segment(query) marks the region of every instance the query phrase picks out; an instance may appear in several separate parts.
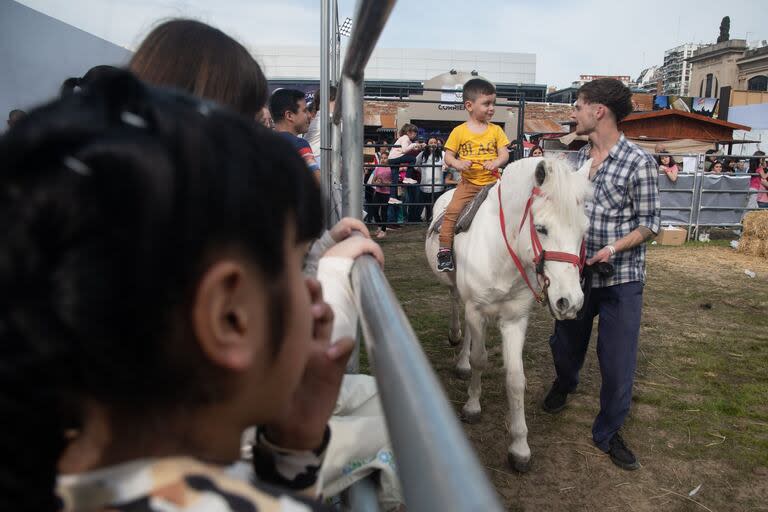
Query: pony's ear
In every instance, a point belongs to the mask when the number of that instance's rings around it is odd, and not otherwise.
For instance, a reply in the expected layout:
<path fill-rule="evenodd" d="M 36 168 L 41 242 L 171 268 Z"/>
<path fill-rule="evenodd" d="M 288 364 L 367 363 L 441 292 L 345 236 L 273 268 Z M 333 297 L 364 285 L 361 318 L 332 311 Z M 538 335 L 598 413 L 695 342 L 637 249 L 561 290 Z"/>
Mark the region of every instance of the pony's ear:
<path fill-rule="evenodd" d="M 589 176 L 589 172 L 593 161 L 593 159 L 589 158 L 582 166 L 582 167 L 577 170 L 576 173 L 582 175 L 586 178 L 590 177 Z"/>
<path fill-rule="evenodd" d="M 538 187 L 541 187 L 545 180 L 547 174 L 552 168 L 548 167 L 545 159 L 541 159 L 537 165 L 535 171 L 535 180 Z"/>

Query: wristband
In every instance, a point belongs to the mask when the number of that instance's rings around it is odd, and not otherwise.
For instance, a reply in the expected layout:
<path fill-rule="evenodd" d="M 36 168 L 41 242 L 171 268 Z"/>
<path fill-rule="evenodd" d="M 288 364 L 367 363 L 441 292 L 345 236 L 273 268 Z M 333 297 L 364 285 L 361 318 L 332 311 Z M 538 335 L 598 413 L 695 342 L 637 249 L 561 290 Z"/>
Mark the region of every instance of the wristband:
<path fill-rule="evenodd" d="M 605 247 L 609 250 L 611 257 L 615 255 L 616 254 L 616 250 L 614 246 L 612 245 L 608 245 Z"/>

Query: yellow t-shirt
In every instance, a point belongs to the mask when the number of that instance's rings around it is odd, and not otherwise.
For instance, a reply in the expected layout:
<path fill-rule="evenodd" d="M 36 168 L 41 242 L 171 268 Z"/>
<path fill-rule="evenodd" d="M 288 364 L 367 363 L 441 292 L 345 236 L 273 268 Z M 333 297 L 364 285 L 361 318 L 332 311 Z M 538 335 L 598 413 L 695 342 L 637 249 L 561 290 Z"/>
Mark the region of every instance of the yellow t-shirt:
<path fill-rule="evenodd" d="M 509 141 L 501 127 L 491 122 L 483 133 L 478 134 L 471 131 L 465 122 L 453 129 L 448 139 L 444 145 L 445 149 L 454 152 L 458 159 L 472 161 L 472 165 L 468 171 L 462 173 L 462 178 L 475 185 L 485 185 L 496 181 L 496 177 L 482 167 L 483 162 L 496 159 L 498 155 L 498 148 L 509 145 Z"/>

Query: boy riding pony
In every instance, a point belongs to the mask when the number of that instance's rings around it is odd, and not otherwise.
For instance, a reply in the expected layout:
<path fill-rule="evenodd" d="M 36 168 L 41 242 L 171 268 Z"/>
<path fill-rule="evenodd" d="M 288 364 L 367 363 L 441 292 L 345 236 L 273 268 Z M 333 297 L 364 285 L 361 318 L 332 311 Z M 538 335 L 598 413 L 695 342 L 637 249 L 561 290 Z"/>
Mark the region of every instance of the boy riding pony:
<path fill-rule="evenodd" d="M 484 79 L 474 78 L 464 84 L 462 98 L 465 108 L 469 115 L 469 120 L 453 129 L 445 145 L 445 163 L 461 172 L 461 179 L 445 212 L 439 235 L 440 247 L 437 257 L 437 269 L 442 272 L 450 272 L 455 270 L 452 247 L 456 221 L 463 208 L 478 194 L 483 187 L 496 181 L 498 176 L 497 170 L 507 163 L 509 155 L 507 148 L 509 141 L 504 132 L 498 125 L 490 123 L 495 111 L 496 91 L 494 85 Z"/>

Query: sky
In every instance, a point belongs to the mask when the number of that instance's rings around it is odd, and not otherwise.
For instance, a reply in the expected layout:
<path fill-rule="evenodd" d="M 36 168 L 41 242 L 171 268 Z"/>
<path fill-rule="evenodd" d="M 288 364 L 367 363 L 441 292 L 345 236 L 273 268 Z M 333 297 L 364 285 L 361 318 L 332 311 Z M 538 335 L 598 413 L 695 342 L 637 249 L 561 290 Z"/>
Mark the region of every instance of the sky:
<path fill-rule="evenodd" d="M 563 88 L 583 74 L 638 76 L 644 68 L 662 63 L 665 50 L 686 42 L 715 43 L 722 17 L 731 16 L 731 39 L 768 40 L 768 0 L 649 0 L 633 3 L 614 0 L 547 1 L 495 0 L 476 2 L 449 0 L 400 0 L 396 5 L 378 43 L 378 47 L 452 49 L 536 53 L 536 83 Z M 180 16 L 196 18 L 224 30 L 256 53 L 259 45 L 320 45 L 320 0 L 126 0 L 19 0 L 25 5 L 126 48 L 133 49 L 159 20 Z M 355 1 L 339 0 L 340 20 L 354 16 Z"/>

